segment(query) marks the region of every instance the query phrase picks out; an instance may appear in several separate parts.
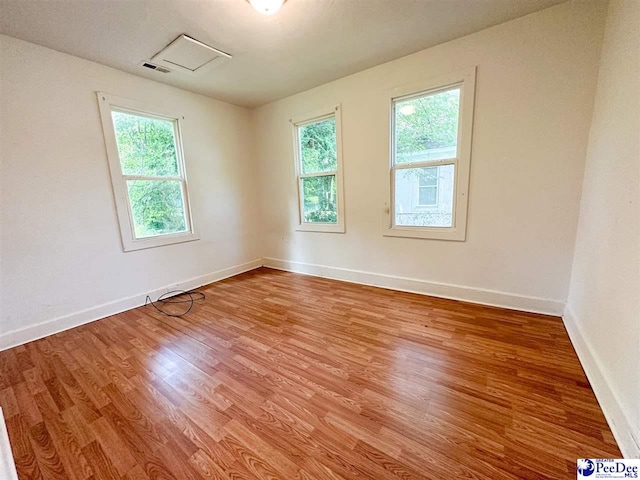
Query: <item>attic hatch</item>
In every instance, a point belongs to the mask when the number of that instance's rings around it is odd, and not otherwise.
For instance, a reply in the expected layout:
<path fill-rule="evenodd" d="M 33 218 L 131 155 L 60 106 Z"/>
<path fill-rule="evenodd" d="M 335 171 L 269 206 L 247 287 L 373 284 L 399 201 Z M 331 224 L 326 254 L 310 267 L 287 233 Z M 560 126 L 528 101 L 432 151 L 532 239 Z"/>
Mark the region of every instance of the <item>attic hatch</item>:
<path fill-rule="evenodd" d="M 179 71 L 187 73 L 196 73 L 206 65 L 208 66 L 221 63 L 231 58 L 231 55 L 214 48 L 184 34 L 178 37 L 166 47 L 150 59 L 155 64 L 175 71 Z"/>

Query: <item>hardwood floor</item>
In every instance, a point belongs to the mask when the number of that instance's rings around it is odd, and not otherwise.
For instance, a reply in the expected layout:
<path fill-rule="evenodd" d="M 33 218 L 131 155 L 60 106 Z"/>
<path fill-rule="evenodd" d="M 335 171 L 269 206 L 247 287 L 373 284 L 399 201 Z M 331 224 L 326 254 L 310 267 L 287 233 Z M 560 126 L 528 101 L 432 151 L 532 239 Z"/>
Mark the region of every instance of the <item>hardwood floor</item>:
<path fill-rule="evenodd" d="M 576 458 L 621 456 L 559 318 L 481 306 L 276 271 L 262 268 L 203 288 L 206 296 L 185 318 L 168 318 L 148 305 L 0 353 L 0 397 L 20 479 L 261 479 L 338 480 L 574 478 Z"/>

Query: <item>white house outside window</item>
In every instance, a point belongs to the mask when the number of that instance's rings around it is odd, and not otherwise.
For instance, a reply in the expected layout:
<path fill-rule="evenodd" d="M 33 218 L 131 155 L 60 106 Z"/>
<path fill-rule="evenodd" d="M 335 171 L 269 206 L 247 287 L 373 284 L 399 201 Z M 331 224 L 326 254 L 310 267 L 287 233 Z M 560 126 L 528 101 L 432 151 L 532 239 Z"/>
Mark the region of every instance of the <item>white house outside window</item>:
<path fill-rule="evenodd" d="M 429 167 L 424 169 L 424 174 L 419 176 L 418 197 L 417 207 L 433 207 L 438 205 L 438 188 L 439 180 L 437 167 Z"/>

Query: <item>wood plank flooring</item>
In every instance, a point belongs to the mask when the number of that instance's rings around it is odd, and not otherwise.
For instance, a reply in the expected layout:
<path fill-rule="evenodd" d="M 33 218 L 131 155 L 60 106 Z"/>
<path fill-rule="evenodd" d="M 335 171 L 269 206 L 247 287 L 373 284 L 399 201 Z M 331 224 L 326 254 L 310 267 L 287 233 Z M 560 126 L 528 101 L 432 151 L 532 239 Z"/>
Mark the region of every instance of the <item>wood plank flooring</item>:
<path fill-rule="evenodd" d="M 206 296 L 185 318 L 168 318 L 148 305 L 0 353 L 0 397 L 20 479 L 233 479 L 338 480 L 575 478 L 575 458 L 621 456 L 559 318 L 481 306 L 276 271 L 263 268 L 202 288 Z"/>

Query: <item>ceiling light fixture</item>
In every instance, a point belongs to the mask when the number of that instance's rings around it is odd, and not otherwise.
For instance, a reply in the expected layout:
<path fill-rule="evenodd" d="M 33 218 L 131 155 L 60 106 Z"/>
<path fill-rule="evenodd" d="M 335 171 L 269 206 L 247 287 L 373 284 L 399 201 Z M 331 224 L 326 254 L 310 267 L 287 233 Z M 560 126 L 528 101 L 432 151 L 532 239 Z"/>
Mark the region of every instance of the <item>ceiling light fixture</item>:
<path fill-rule="evenodd" d="M 247 0 L 254 8 L 254 9 L 263 14 L 267 15 L 271 15 L 276 13 L 282 6 L 286 0 Z"/>

